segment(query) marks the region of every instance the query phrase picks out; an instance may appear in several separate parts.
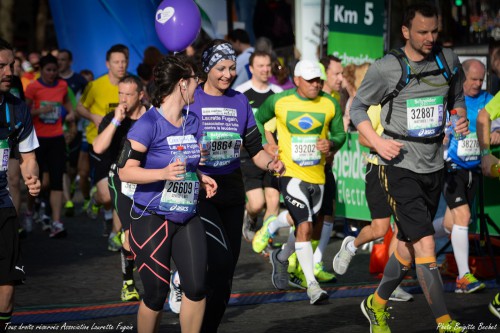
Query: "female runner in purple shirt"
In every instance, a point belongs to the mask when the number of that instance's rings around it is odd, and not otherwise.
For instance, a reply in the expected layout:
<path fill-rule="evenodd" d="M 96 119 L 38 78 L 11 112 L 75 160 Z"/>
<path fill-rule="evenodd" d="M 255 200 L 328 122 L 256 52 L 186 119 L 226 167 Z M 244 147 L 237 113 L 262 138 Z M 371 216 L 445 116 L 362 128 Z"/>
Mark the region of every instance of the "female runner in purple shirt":
<path fill-rule="evenodd" d="M 140 333 L 158 331 L 161 314 L 169 290 L 170 266 L 170 259 L 173 259 L 180 273 L 184 294 L 182 298 L 182 313 L 180 317 L 181 332 L 199 332 L 205 308 L 206 284 L 207 247 L 204 226 L 201 222 L 197 211 L 198 195 L 210 198 L 216 193 L 217 185 L 213 179 L 197 171 L 200 158 L 200 149 L 197 143 L 201 133 L 199 118 L 189 110 L 198 81 L 191 65 L 178 56 L 167 56 L 154 68 L 155 86 L 151 108 L 136 122 L 127 135 L 130 143 L 127 153 L 128 159 L 118 175 L 122 181 L 138 184 L 133 195 L 134 203 L 130 213 L 133 220 L 131 224 L 129 237 L 131 249 L 136 257 L 136 263 L 144 288 L 144 296 L 139 308 L 137 328 Z M 176 154 L 181 146 L 187 162 L 182 163 Z"/>
<path fill-rule="evenodd" d="M 190 109 L 199 117 L 201 130 L 210 144 L 209 156 L 204 166 L 200 166 L 200 171 L 214 179 L 218 185 L 217 194 L 209 198 L 204 195 L 204 189 L 200 191 L 199 211 L 206 230 L 208 270 L 207 281 L 208 291 L 206 309 L 201 332 L 216 332 L 225 311 L 230 295 L 233 276 L 240 252 L 245 199 L 245 193 L 240 166 L 240 146 L 244 146 L 255 164 L 264 170 L 283 172 L 284 167 L 281 161 L 265 152 L 262 147 L 260 133 L 256 125 L 252 110 L 245 95 L 229 88 L 236 75 L 236 54 L 230 43 L 222 40 L 214 40 L 202 53 L 202 69 L 207 75 L 206 82 L 197 88 L 194 95 L 195 102 Z M 184 281 L 180 282 L 184 290 Z"/>

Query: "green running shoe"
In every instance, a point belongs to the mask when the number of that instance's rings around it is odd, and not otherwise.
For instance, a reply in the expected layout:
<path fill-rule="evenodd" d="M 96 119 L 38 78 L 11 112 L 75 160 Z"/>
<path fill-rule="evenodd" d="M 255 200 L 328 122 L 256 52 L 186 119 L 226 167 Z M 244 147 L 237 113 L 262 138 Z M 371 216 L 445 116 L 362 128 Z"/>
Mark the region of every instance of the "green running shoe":
<path fill-rule="evenodd" d="M 322 262 L 320 262 L 315 264 L 314 269 L 314 275 L 318 281 L 319 282 L 336 282 L 336 276 L 332 273 L 325 271 L 324 266 Z"/>
<path fill-rule="evenodd" d="M 128 281 L 123 281 L 123 285 L 121 293 L 121 300 L 124 302 L 139 301 L 140 297 L 133 280 L 126 280 Z"/>
<path fill-rule="evenodd" d="M 370 323 L 370 333 L 392 333 L 387 323 L 387 319 L 390 318 L 390 314 L 384 309 L 376 309 L 372 306 L 373 294 L 372 294 L 361 303 L 361 309 L 363 313 Z"/>
<path fill-rule="evenodd" d="M 269 243 L 269 239 L 273 238 L 274 236 L 269 231 L 268 226 L 272 221 L 276 219 L 276 216 L 272 215 L 274 216 L 270 216 L 264 221 L 263 225 L 255 234 L 252 241 L 252 247 L 255 253 L 260 253 L 265 250 L 267 246 Z"/>

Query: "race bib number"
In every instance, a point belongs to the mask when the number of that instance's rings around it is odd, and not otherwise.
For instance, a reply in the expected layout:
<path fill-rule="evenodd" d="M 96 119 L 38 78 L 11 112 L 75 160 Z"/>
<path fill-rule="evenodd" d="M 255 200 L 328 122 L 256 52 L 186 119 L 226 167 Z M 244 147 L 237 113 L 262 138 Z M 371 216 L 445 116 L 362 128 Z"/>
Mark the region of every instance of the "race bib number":
<path fill-rule="evenodd" d="M 167 181 L 163 190 L 160 202 L 160 209 L 164 211 L 183 213 L 196 213 L 196 209 L 199 190 L 199 181 L 195 172 L 187 172 L 184 180 L 180 181 Z"/>
<path fill-rule="evenodd" d="M 210 143 L 210 150 L 209 157 L 205 164 L 205 165 L 215 167 L 222 167 L 230 164 L 234 160 L 239 159 L 240 155 L 240 150 L 242 143 L 241 137 L 238 133 L 230 132 L 207 132 L 207 136 Z"/>
<path fill-rule="evenodd" d="M 301 166 L 310 166 L 319 164 L 321 159 L 321 153 L 316 147 L 317 140 L 319 136 L 317 135 L 309 135 L 305 136 L 292 136 L 292 142 L 291 140 L 292 148 L 292 160 L 297 164 Z"/>
<path fill-rule="evenodd" d="M 0 172 L 4 170 L 4 172 L 8 170 L 8 166 L 10 154 L 10 148 L 8 142 L 8 140 L 0 140 L 0 159 L 1 157 L 0 164 Z"/>
<path fill-rule="evenodd" d="M 443 96 L 436 96 L 434 97 L 427 97 L 407 100 L 407 121 L 408 135 L 414 137 L 432 137 L 440 134 L 443 122 L 444 109 Z"/>
<path fill-rule="evenodd" d="M 51 108 L 51 111 L 44 113 L 40 114 L 39 117 L 42 123 L 47 124 L 55 124 L 61 116 L 62 112 L 61 104 L 57 102 L 44 101 L 40 101 L 40 106 L 43 107 L 47 106 Z"/>
<path fill-rule="evenodd" d="M 121 191 L 123 194 L 131 199 L 133 199 L 133 197 L 137 187 L 137 184 L 130 183 L 126 182 L 121 182 Z"/>
<path fill-rule="evenodd" d="M 465 139 L 456 141 L 458 145 L 457 150 L 457 156 L 463 160 L 475 160 L 479 159 L 480 153 L 480 149 L 479 144 L 476 133 L 470 133 Z"/>

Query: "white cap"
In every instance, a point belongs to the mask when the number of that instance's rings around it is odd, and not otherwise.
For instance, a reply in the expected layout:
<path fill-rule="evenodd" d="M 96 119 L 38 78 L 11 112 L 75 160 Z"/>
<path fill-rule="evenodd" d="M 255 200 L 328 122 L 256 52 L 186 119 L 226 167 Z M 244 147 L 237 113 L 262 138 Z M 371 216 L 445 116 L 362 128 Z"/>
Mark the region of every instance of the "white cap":
<path fill-rule="evenodd" d="M 306 80 L 310 80 L 316 78 L 321 78 L 322 76 L 321 70 L 318 62 L 309 60 L 300 60 L 296 65 L 294 72 L 294 76 L 301 77 Z"/>

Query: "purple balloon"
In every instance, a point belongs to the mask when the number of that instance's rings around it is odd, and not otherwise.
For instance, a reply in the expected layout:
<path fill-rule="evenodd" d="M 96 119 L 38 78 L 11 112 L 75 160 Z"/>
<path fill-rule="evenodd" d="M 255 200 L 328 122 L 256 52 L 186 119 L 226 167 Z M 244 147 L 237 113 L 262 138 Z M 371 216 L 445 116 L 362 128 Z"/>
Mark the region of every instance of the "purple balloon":
<path fill-rule="evenodd" d="M 175 52 L 179 52 L 185 49 L 196 39 L 201 27 L 201 17 L 200 12 L 196 4 L 191 0 L 165 0 L 160 3 L 157 9 L 155 20 L 155 28 L 158 36 L 163 45 L 170 51 Z"/>

